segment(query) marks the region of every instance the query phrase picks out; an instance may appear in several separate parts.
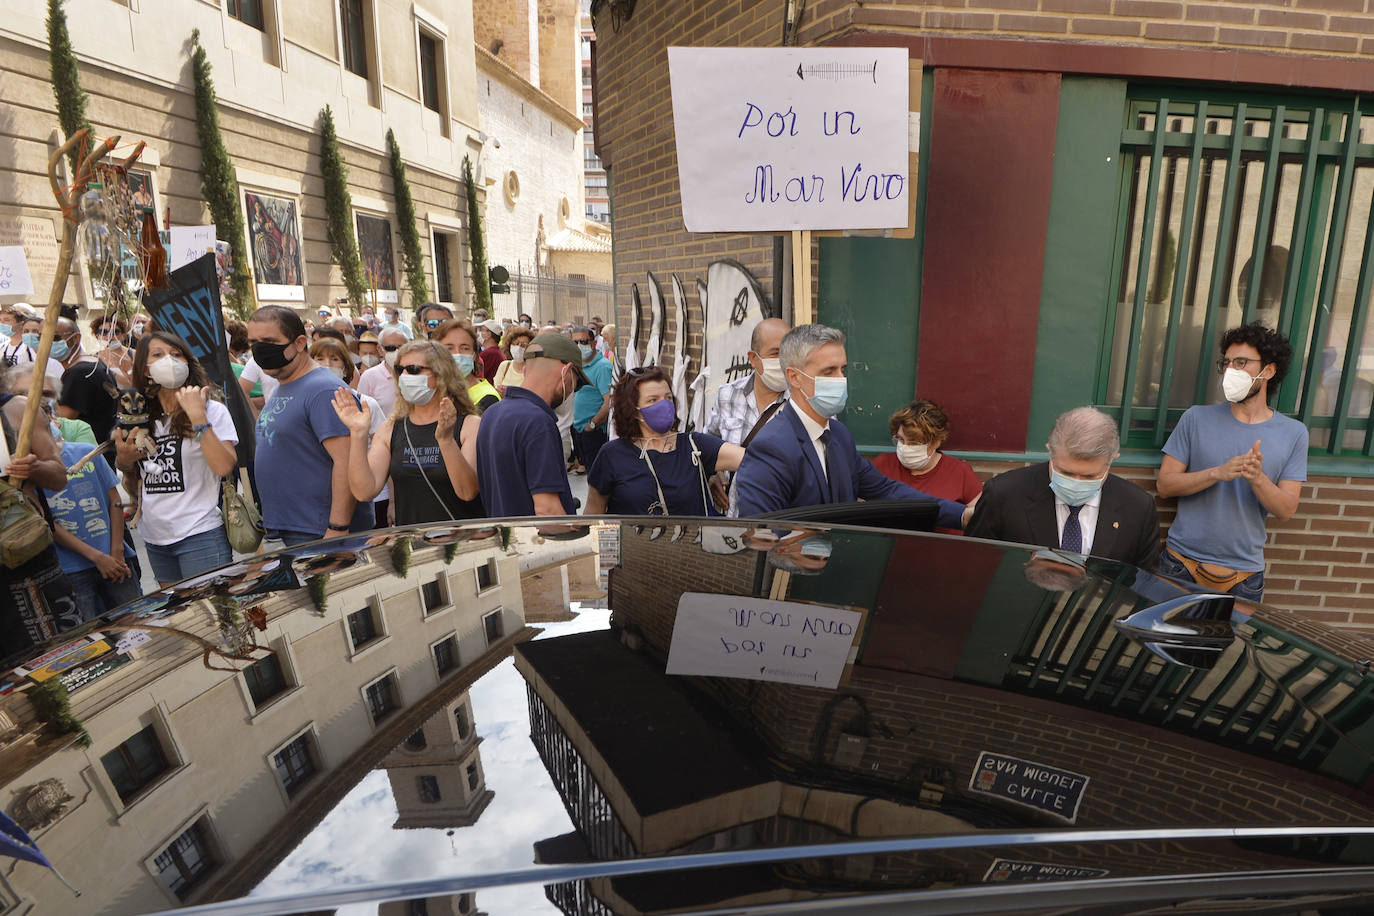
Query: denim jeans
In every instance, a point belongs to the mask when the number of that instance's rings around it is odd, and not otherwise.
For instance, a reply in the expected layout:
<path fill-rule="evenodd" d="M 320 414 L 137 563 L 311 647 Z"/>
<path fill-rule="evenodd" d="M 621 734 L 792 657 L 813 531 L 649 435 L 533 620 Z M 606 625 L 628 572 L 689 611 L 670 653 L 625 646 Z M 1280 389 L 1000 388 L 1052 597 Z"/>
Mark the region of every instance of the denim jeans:
<path fill-rule="evenodd" d="M 145 544 L 154 575 L 159 583 L 174 583 L 226 565 L 231 562 L 232 554 L 223 527 L 218 527 L 192 536 L 168 545 Z"/>
<path fill-rule="evenodd" d="M 1263 571 L 1254 573 L 1231 588 L 1229 594 L 1246 602 L 1257 603 L 1262 599 L 1265 575 Z M 1159 573 L 1167 577 L 1186 582 L 1193 582 L 1197 581 L 1183 564 L 1166 550 L 1161 550 L 1157 568 Z"/>
<path fill-rule="evenodd" d="M 128 602 L 138 599 L 142 594 L 138 562 L 133 556 L 127 558 L 132 575 L 118 582 L 104 578 L 95 567 L 67 574 L 78 609 L 83 618 L 88 620 Z"/>

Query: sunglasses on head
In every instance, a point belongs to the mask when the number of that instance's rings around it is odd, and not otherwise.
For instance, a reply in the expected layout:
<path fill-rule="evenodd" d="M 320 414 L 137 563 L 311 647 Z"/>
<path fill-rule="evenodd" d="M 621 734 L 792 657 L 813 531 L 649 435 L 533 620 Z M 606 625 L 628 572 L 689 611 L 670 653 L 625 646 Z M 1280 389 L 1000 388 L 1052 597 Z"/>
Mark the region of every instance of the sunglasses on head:
<path fill-rule="evenodd" d="M 402 365 L 397 367 L 398 370 L 406 374 L 413 375 L 417 375 L 430 370 L 427 365 L 417 365 L 411 364 L 409 365 Z"/>

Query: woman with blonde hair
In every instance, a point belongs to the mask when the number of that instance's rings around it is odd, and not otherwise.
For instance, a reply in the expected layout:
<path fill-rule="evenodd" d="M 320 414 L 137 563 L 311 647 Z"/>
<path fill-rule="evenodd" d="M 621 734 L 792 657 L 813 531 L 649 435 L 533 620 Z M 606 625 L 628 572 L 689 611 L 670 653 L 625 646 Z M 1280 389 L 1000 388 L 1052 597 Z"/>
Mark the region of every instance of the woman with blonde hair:
<path fill-rule="evenodd" d="M 350 432 L 349 486 L 357 500 L 372 500 L 390 480 L 395 524 L 405 525 L 483 517 L 476 473 L 476 442 L 480 421 L 454 359 L 445 348 L 427 339 L 407 342 L 399 349 L 394 370 L 399 395 L 393 415 L 381 424 L 368 447 L 371 410 L 366 404 L 360 408 L 349 390 L 341 387 L 335 396 L 334 409 Z"/>

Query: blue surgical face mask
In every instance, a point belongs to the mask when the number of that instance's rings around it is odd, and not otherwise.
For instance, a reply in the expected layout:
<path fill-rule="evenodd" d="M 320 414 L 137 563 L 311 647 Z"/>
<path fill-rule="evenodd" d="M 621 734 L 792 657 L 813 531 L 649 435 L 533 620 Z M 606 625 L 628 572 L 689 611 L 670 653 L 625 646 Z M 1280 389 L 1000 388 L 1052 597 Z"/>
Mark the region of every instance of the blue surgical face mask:
<path fill-rule="evenodd" d="M 65 340 L 58 339 L 53 341 L 50 352 L 50 357 L 60 362 L 64 361 L 70 353 L 70 349 Z M 36 348 L 37 344 L 32 345 Z"/>
<path fill-rule="evenodd" d="M 475 357 L 471 354 L 465 354 L 460 353 L 452 355 L 458 368 L 460 375 L 465 378 L 472 373 L 475 367 Z"/>
<path fill-rule="evenodd" d="M 1070 506 L 1081 506 L 1093 498 L 1100 490 L 1106 477 L 1089 480 L 1072 478 L 1062 474 L 1051 467 L 1051 475 L 1050 488 L 1058 499 Z"/>
<path fill-rule="evenodd" d="M 22 343 L 31 349 L 35 350 L 39 347 L 40 341 L 40 335 L 37 333 L 26 333 L 21 336 Z"/>
<path fill-rule="evenodd" d="M 594 351 L 592 346 L 585 344 L 578 344 L 579 351 L 584 362 L 585 362 L 591 359 Z"/>
<path fill-rule="evenodd" d="M 0 323 L 0 336 L 12 337 L 14 333 L 14 330 L 12 325 L 5 323 Z"/>
<path fill-rule="evenodd" d="M 806 400 L 819 415 L 828 419 L 836 415 L 843 410 L 847 402 L 847 379 L 843 377 L 815 377 L 800 373 L 815 382 L 815 394 Z"/>
<path fill-rule="evenodd" d="M 832 554 L 833 546 L 827 538 L 821 537 L 810 537 L 803 540 L 800 544 L 800 553 L 804 556 L 811 558 L 829 558 Z"/>

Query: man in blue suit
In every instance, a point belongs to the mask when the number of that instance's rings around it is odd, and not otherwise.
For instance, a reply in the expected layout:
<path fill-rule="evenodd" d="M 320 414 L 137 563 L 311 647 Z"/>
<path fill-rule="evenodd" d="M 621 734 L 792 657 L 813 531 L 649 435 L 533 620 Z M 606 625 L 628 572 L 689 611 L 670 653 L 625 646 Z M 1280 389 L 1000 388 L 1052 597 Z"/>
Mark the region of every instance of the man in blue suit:
<path fill-rule="evenodd" d="M 797 326 L 783 337 L 779 357 L 789 388 L 789 402 L 754 437 L 739 468 L 736 484 L 740 517 L 753 517 L 789 508 L 887 498 L 933 499 L 926 494 L 886 477 L 859 455 L 847 427 L 832 418 L 844 408 L 847 396 L 845 336 L 841 331 L 818 324 Z M 964 505 L 940 499 L 939 527 L 963 528 Z"/>

